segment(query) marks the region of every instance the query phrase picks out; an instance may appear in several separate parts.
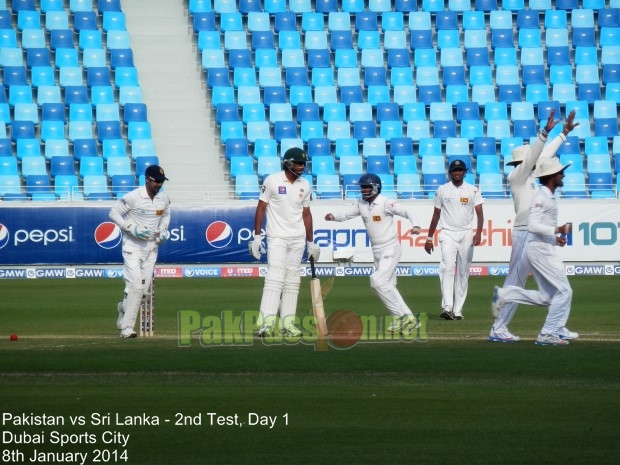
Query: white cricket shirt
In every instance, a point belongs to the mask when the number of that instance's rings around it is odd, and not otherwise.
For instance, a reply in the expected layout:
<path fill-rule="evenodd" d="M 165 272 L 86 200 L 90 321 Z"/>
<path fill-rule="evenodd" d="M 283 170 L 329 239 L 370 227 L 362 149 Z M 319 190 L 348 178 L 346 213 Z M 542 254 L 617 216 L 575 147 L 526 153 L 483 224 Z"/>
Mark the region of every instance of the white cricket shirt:
<path fill-rule="evenodd" d="M 544 160 L 553 157 L 561 145 L 567 138 L 561 133 L 546 146 L 540 134 L 536 141 L 531 147 L 530 152 L 523 162 L 514 169 L 507 177 L 508 185 L 513 198 L 514 208 L 516 213 L 513 230 L 528 230 L 528 218 L 530 206 L 533 198 L 538 190 L 539 186 L 535 174 L 535 166 Z"/>
<path fill-rule="evenodd" d="M 528 223 L 528 231 L 533 233 L 532 241 L 537 241 L 549 243 L 555 245 L 556 243 L 556 237 L 555 232 L 557 224 L 558 213 L 556 201 L 555 197 L 548 187 L 542 186 L 538 191 L 534 197 L 530 209 Z"/>
<path fill-rule="evenodd" d="M 421 226 L 413 211 L 396 201 L 379 194 L 371 203 L 361 199 L 347 209 L 339 213 L 334 215 L 336 221 L 345 221 L 360 216 L 365 224 L 373 249 L 377 249 L 396 244 L 398 241 L 396 230 L 394 223 L 394 216 L 400 216 L 406 218 L 411 222 L 412 226 Z"/>
<path fill-rule="evenodd" d="M 437 188 L 434 204 L 435 208 L 441 209 L 440 224 L 441 229 L 452 231 L 462 231 L 471 229 L 474 225 L 475 206 L 485 203 L 478 188 L 464 181 L 459 187 L 455 186 L 451 181 Z"/>
<path fill-rule="evenodd" d="M 303 208 L 310 206 L 311 188 L 309 183 L 305 178 L 299 177 L 291 183 L 283 171 L 268 176 L 263 183 L 259 200 L 268 204 L 266 211 L 266 233 L 268 237 L 289 238 L 306 237 L 305 226 L 302 219 Z"/>
<path fill-rule="evenodd" d="M 152 200 L 148 195 L 145 186 L 141 186 L 126 194 L 120 199 L 116 203 L 111 210 L 110 217 L 117 225 L 121 226 L 128 222 L 154 230 L 159 228 L 163 229 L 167 229 L 170 221 L 170 199 L 167 193 L 160 191 Z"/>

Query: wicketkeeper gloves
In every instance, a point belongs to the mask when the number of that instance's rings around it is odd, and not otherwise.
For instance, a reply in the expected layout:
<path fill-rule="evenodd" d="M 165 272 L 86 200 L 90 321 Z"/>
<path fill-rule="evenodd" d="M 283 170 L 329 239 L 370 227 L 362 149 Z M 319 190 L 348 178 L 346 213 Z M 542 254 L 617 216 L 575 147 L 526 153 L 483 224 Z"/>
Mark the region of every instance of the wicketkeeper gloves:
<path fill-rule="evenodd" d="M 160 229 L 156 235 L 157 236 L 155 241 L 157 245 L 160 245 L 170 238 L 170 234 L 168 230 L 166 229 L 162 229 L 161 231 Z"/>
<path fill-rule="evenodd" d="M 154 238 L 154 232 L 150 229 L 144 226 L 140 226 L 130 223 L 126 223 L 122 228 L 122 230 L 130 234 L 136 238 L 142 240 L 149 240 Z"/>
<path fill-rule="evenodd" d="M 249 245 L 249 250 L 254 259 L 260 260 L 261 256 L 265 254 L 266 250 L 262 242 L 262 236 L 259 234 L 254 234 L 253 240 Z"/>
<path fill-rule="evenodd" d="M 321 250 L 320 247 L 313 242 L 311 241 L 307 241 L 307 247 L 308 259 L 313 258 L 315 262 L 319 260 Z"/>

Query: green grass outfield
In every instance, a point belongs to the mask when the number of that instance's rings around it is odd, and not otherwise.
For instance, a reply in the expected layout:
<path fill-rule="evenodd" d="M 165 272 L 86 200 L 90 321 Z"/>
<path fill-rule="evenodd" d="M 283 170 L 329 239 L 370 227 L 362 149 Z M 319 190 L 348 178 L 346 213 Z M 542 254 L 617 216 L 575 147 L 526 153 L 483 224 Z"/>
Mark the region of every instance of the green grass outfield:
<path fill-rule="evenodd" d="M 521 306 L 510 329 L 524 339 L 518 344 L 491 344 L 486 339 L 491 324 L 490 301 L 493 286 L 503 281 L 496 277 L 471 277 L 464 322 L 439 320 L 439 279 L 435 277 L 399 278 L 399 289 L 415 311 L 428 313 L 427 342 L 359 343 L 350 349 L 317 352 L 310 343 L 267 345 L 258 340 L 247 346 L 202 346 L 195 334 L 189 347 L 178 347 L 177 311 L 194 310 L 205 316 L 258 309 L 262 285 L 261 279 L 158 279 L 156 297 L 156 337 L 121 341 L 115 328 L 116 304 L 122 293 L 122 280 L 0 280 L 0 412 L 3 420 L 3 463 L 29 463 L 34 452 L 88 453 L 86 463 L 157 464 L 430 464 L 620 464 L 620 325 L 618 318 L 619 277 L 570 277 L 575 296 L 568 327 L 583 336 L 566 347 L 537 347 L 533 343 L 546 315 L 545 309 Z M 346 308 L 367 316 L 386 313 L 370 289 L 367 278 L 338 278 L 325 303 L 327 313 Z M 7 413 L 62 416 L 65 426 L 15 425 Z M 303 278 L 297 315 L 310 314 L 308 279 Z M 124 417 L 158 416 L 160 425 L 127 425 Z M 274 426 L 250 425 L 249 413 L 276 418 Z M 44 444 L 23 444 L 25 435 L 44 435 Z M 117 434 L 130 435 L 126 446 L 102 441 L 121 440 Z M 63 438 L 81 443 L 60 446 L 51 442 Z M 72 426 L 70 418 L 82 416 L 85 424 Z M 109 415 L 111 425 L 95 424 Z M 17 342 L 8 341 L 11 333 L 20 335 Z M 210 424 L 219 415 L 224 425 Z M 94 463 L 96 450 L 105 450 Z"/>

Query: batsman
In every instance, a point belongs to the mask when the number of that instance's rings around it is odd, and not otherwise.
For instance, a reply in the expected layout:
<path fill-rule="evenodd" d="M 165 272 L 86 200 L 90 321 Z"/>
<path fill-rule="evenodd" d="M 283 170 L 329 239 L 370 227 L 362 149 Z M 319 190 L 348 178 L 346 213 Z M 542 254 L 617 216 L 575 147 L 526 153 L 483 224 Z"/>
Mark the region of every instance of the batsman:
<path fill-rule="evenodd" d="M 142 300 L 147 296 L 158 253 L 158 247 L 170 237 L 168 229 L 170 221 L 170 200 L 168 195 L 161 190 L 164 182 L 168 180 L 162 168 L 153 164 L 145 170 L 145 184 L 124 195 L 112 208 L 109 214 L 110 219 L 124 231 L 122 242 L 122 252 L 124 263 L 123 274 L 125 285 L 123 301 L 118 303 L 117 327 L 122 338 L 133 338 L 137 337 L 134 327 Z"/>
<path fill-rule="evenodd" d="M 396 287 L 396 269 L 401 257 L 401 249 L 394 224 L 394 216 L 400 216 L 408 219 L 412 225 L 411 234 L 416 235 L 421 231 L 418 220 L 413 212 L 399 203 L 381 194 L 382 185 L 381 180 L 376 174 L 369 173 L 360 176 L 359 183 L 362 198 L 350 207 L 336 214 L 330 213 L 326 214 L 325 221 L 345 221 L 357 217 L 361 217 L 366 227 L 372 246 L 375 270 L 370 279 L 371 286 L 392 316 L 390 325 L 387 329 L 391 332 L 399 332 L 405 335 L 411 335 L 420 327 L 420 323 L 407 305 Z"/>

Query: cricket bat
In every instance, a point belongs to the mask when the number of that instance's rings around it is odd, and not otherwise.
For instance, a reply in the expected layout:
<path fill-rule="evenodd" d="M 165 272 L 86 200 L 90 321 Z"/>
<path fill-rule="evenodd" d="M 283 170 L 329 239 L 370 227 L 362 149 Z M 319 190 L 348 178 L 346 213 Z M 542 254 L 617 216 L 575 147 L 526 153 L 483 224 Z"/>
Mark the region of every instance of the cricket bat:
<path fill-rule="evenodd" d="M 316 273 L 314 260 L 311 256 L 310 261 L 312 278 L 310 282 L 310 288 L 312 303 L 313 314 L 316 319 L 319 338 L 315 346 L 318 351 L 327 351 L 327 340 L 328 332 L 326 324 L 323 301 L 321 286 L 320 280 L 316 277 Z"/>

